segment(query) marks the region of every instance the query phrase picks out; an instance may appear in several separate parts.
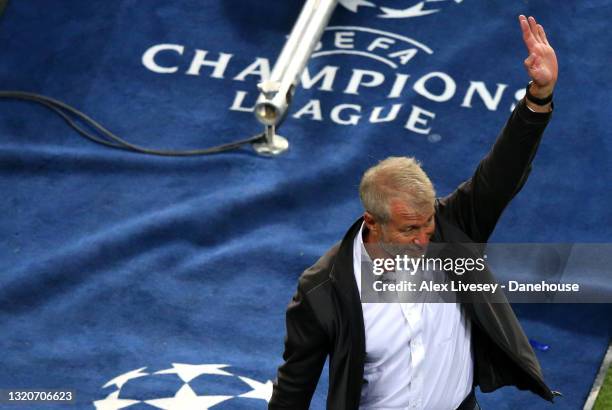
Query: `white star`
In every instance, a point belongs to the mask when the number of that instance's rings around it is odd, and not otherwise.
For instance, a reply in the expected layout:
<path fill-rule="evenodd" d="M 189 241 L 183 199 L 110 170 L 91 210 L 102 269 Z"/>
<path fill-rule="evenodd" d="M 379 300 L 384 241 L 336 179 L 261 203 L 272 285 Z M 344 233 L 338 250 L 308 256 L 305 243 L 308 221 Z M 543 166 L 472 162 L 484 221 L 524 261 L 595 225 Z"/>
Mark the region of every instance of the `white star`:
<path fill-rule="evenodd" d="M 238 377 L 254 389 L 237 397 L 240 397 L 257 399 L 261 399 L 269 402 L 271 398 L 272 394 L 273 386 L 272 381 L 269 380 L 265 383 L 261 383 L 252 379 L 242 376 Z"/>
<path fill-rule="evenodd" d="M 384 7 L 380 7 L 380 9 L 385 14 L 379 15 L 379 17 L 386 18 L 406 18 L 423 16 L 435 13 L 439 11 L 439 9 L 426 10 L 424 9 L 425 1 L 421 1 L 413 6 L 405 9 L 396 9 Z"/>
<path fill-rule="evenodd" d="M 120 390 L 124 384 L 128 381 L 136 378 L 143 377 L 149 374 L 141 371 L 147 368 L 142 366 L 142 368 L 130 371 L 114 378 L 106 383 L 103 387 L 104 388 L 108 387 L 112 385 L 116 385 Z"/>
<path fill-rule="evenodd" d="M 353 12 L 358 12 L 358 7 L 362 6 L 375 7 L 377 6 L 373 3 L 365 0 L 339 0 L 340 4 L 348 9 Z"/>
<path fill-rule="evenodd" d="M 94 405 L 97 410 L 116 410 L 124 408 L 140 402 L 139 400 L 133 400 L 119 399 L 119 390 L 111 393 L 103 400 L 94 401 Z"/>
<path fill-rule="evenodd" d="M 188 384 L 184 384 L 174 397 L 149 400 L 145 401 L 145 403 L 158 408 L 166 410 L 206 410 L 215 405 L 233 397 L 234 396 L 198 396 L 191 388 Z"/>
<path fill-rule="evenodd" d="M 229 366 L 225 364 L 214 364 L 194 365 L 177 363 L 173 363 L 173 367 L 171 368 L 158 371 L 154 374 L 176 374 L 186 383 L 192 380 L 202 374 L 207 374 L 232 376 L 232 374 L 220 369 Z"/>

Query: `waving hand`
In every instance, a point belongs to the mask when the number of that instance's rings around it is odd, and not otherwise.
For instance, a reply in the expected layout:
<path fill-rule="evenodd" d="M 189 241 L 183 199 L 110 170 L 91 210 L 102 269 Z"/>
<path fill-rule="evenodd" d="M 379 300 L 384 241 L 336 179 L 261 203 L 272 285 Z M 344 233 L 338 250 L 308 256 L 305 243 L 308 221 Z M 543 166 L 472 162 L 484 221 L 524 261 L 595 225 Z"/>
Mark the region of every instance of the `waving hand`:
<path fill-rule="evenodd" d="M 522 14 L 519 19 L 525 45 L 529 54 L 528 58 L 524 62 L 527 72 L 533 82 L 530 91 L 533 95 L 539 98 L 544 98 L 551 94 L 557 81 L 558 71 L 557 59 L 554 50 L 549 43 L 542 25 L 538 24 L 534 17 L 527 18 Z"/>

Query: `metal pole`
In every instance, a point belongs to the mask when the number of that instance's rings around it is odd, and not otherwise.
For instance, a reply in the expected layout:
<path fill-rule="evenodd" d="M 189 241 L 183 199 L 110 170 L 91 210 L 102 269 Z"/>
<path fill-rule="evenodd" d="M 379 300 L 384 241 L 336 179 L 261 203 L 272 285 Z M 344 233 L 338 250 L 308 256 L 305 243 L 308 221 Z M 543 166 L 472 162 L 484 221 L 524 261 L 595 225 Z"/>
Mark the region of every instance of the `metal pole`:
<path fill-rule="evenodd" d="M 286 139 L 275 133 L 275 129 L 281 124 L 285 117 L 300 79 L 300 76 L 330 19 L 338 0 L 307 0 L 275 64 L 269 79 L 264 81 L 258 85 L 260 92 L 255 108 L 255 116 L 266 128 L 266 142 L 254 144 L 254 149 L 259 153 L 265 155 L 277 155 L 285 151 L 289 147 Z"/>

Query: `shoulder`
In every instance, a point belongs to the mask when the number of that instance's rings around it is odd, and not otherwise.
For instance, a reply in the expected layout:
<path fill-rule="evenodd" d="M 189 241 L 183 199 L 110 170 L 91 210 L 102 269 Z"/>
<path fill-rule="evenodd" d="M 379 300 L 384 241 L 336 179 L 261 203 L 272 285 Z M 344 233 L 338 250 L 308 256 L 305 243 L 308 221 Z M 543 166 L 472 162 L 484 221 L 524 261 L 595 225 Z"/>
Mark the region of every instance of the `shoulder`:
<path fill-rule="evenodd" d="M 330 279 L 330 273 L 337 253 L 340 246 L 340 242 L 337 242 L 320 257 L 313 265 L 308 268 L 300 275 L 298 287 L 305 295 L 328 283 Z"/>
<path fill-rule="evenodd" d="M 435 242 L 472 242 L 472 240 L 465 231 L 464 224 L 458 211 L 448 204 L 448 197 L 443 198 L 437 198 L 435 202 L 435 218 L 436 222 L 435 231 L 431 241 Z"/>
<path fill-rule="evenodd" d="M 337 281 L 346 284 L 354 280 L 352 273 L 347 276 L 347 272 L 352 272 L 352 265 L 353 245 L 354 239 L 361 227 L 363 219 L 359 218 L 353 224 L 345 234 L 343 238 L 332 246 L 311 266 L 304 271 L 299 278 L 298 291 L 306 295 L 314 294 L 316 290 L 320 290 L 324 293 L 329 293 L 333 283 Z"/>

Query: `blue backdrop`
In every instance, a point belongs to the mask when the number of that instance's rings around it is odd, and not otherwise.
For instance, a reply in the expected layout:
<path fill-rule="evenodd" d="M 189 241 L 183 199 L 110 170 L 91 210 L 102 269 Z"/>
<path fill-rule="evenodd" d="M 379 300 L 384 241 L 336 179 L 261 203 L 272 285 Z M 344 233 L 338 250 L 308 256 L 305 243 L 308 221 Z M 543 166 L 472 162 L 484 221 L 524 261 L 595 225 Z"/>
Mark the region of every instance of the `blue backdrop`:
<path fill-rule="evenodd" d="M 610 159 L 612 144 L 608 128 L 612 2 L 603 0 L 514 2 L 381 0 L 377 2 L 345 1 L 336 9 L 280 133 L 290 139 L 290 151 L 274 159 L 257 156 L 248 148 L 214 156 L 191 158 L 152 157 L 106 148 L 81 138 L 58 117 L 38 105 L 2 100 L 0 115 L 0 244 L 0 388 L 52 388 L 76 390 L 76 408 L 120 409 L 186 408 L 264 408 L 282 352 L 285 307 L 294 291 L 298 274 L 340 237 L 361 211 L 356 188 L 363 170 L 388 155 L 412 155 L 421 160 L 441 196 L 447 194 L 469 175 L 491 145 L 528 79 L 521 64 L 527 56 L 518 25 L 517 14 L 535 15 L 544 26 L 561 63 L 554 112 L 526 186 L 505 212 L 491 240 L 498 242 L 609 242 L 612 220 Z M 250 110 L 256 97 L 256 84 L 274 62 L 300 10 L 301 1 L 218 0 L 78 1 L 12 0 L 0 19 L 0 89 L 19 89 L 49 95 L 81 109 L 129 141 L 150 147 L 182 149 L 205 147 L 261 132 Z M 556 409 L 581 409 L 610 338 L 610 305 L 520 305 L 515 308 L 529 336 L 553 347 L 539 355 L 548 384 L 566 395 L 557 401 Z M 550 408 L 550 404 L 511 387 L 479 397 L 485 409 Z M 327 376 L 324 372 L 311 408 L 324 409 Z"/>

